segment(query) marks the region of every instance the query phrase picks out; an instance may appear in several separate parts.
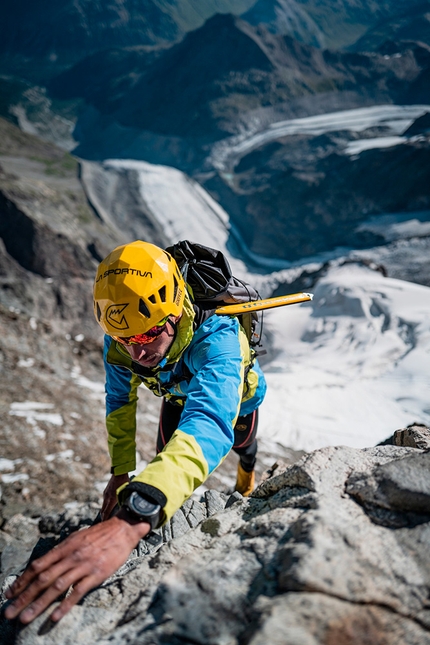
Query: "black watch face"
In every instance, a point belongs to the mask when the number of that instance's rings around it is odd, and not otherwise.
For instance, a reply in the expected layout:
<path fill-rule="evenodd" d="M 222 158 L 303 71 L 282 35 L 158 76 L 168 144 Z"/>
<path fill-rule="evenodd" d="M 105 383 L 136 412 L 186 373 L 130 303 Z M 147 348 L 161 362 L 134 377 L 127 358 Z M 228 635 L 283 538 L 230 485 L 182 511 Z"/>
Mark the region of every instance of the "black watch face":
<path fill-rule="evenodd" d="M 158 504 L 153 504 L 136 493 L 136 494 L 131 496 L 133 500 L 129 499 L 132 503 L 134 509 L 141 515 L 152 515 L 158 508 Z"/>
<path fill-rule="evenodd" d="M 137 514 L 145 516 L 147 515 L 151 515 L 159 509 L 159 506 L 150 502 L 134 492 L 130 496 L 129 501 L 129 505 Z"/>

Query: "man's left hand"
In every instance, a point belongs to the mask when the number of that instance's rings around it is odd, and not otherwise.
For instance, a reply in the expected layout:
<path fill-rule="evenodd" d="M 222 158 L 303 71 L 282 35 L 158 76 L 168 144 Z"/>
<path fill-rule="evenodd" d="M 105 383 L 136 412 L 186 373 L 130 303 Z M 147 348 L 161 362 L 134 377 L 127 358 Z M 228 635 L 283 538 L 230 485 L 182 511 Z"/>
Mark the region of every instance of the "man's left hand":
<path fill-rule="evenodd" d="M 150 532 L 150 525 L 145 522 L 137 522 L 130 519 L 124 510 L 120 510 L 119 514 L 106 521 L 74 533 L 44 556 L 32 562 L 26 570 L 11 586 L 6 592 L 6 598 L 15 600 L 5 609 L 5 618 L 10 619 L 18 617 L 22 623 L 28 624 L 43 612 L 53 602 L 73 585 L 73 590 L 52 613 L 51 620 L 57 622 L 89 591 L 106 580 L 124 563 L 137 543 Z"/>

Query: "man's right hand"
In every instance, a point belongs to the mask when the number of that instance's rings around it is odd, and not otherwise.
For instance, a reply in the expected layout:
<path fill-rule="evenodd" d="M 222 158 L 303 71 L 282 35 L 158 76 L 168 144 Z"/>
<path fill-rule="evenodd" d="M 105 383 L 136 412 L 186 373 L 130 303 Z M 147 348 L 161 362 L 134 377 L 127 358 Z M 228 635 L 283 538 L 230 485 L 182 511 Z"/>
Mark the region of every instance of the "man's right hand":
<path fill-rule="evenodd" d="M 117 489 L 125 483 L 127 483 L 130 481 L 128 473 L 120 475 L 112 475 L 104 491 L 103 496 L 104 496 L 103 501 L 102 507 L 100 513 L 102 522 L 108 520 L 114 508 L 117 503 L 117 497 L 116 493 Z"/>
<path fill-rule="evenodd" d="M 127 559 L 133 549 L 151 530 L 150 523 L 140 522 L 130 517 L 124 509 L 120 509 L 119 513 L 108 521 L 96 524 L 86 529 L 75 532 L 42 557 L 32 562 L 21 576 L 16 580 L 6 592 L 6 599 L 13 601 L 5 610 L 5 617 L 10 620 L 18 617 L 22 623 L 27 624 L 42 613 L 49 605 L 70 588 L 70 593 L 64 598 L 51 615 L 51 620 L 57 623 L 89 590 L 98 586 L 116 571 Z"/>

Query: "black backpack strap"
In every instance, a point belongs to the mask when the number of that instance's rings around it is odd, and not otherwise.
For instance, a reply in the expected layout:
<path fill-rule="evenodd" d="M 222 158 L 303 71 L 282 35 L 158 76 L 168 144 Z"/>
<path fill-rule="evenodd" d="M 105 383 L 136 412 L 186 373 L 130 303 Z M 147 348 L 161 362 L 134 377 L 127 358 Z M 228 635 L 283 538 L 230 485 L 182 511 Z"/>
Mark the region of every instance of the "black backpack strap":
<path fill-rule="evenodd" d="M 194 327 L 193 328 L 195 332 L 205 321 L 215 313 L 215 308 L 211 307 L 211 308 L 204 307 L 199 304 L 193 303 L 193 308 L 195 313 L 194 324 L 193 322 Z"/>

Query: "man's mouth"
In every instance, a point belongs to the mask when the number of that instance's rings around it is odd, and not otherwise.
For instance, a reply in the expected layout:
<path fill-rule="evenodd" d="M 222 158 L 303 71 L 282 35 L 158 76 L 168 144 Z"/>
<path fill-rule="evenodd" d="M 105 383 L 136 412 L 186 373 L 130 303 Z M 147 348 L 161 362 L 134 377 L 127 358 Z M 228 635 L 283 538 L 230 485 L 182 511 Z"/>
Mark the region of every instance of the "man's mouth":
<path fill-rule="evenodd" d="M 161 360 L 162 358 L 159 354 L 155 354 L 150 356 L 145 356 L 140 359 L 137 360 L 138 363 L 144 366 L 154 366 L 158 364 Z"/>

